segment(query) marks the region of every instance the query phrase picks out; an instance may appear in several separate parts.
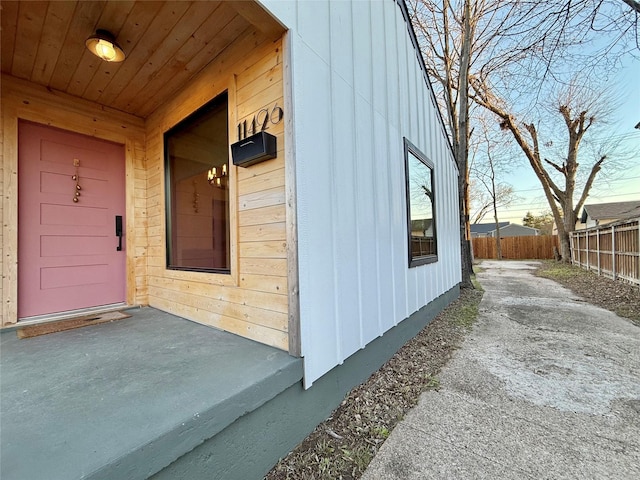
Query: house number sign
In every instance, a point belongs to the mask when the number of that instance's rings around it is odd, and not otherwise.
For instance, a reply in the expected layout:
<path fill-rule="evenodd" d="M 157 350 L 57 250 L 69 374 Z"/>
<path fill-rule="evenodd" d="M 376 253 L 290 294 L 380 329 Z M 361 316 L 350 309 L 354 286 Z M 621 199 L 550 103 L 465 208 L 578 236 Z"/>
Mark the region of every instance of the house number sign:
<path fill-rule="evenodd" d="M 267 130 L 270 124 L 273 125 L 279 124 L 283 118 L 283 109 L 276 104 L 271 108 L 264 108 L 257 112 L 249 121 L 246 119 L 239 123 L 237 127 L 238 131 L 238 141 L 242 140 L 261 131 Z"/>

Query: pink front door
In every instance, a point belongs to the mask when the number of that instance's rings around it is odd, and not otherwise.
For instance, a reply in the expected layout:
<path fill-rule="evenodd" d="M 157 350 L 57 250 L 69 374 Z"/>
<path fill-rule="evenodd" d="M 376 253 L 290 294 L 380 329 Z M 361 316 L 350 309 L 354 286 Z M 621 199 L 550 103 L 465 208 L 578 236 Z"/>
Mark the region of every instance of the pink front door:
<path fill-rule="evenodd" d="M 125 191 L 125 162 L 123 146 L 94 138 L 20 120 L 18 146 L 18 319 L 123 302 L 126 298 L 124 238 L 116 237 L 116 217 L 121 215 L 124 235 Z M 117 249 L 121 239 L 122 249 Z"/>

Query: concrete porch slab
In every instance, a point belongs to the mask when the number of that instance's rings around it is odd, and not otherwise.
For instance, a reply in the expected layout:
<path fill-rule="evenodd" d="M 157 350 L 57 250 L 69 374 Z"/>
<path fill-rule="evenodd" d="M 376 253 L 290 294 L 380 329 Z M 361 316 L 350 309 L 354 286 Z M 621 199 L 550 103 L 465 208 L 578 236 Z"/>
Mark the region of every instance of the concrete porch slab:
<path fill-rule="evenodd" d="M 159 471 L 219 432 L 242 416 L 256 409 L 302 379 L 302 360 L 276 349 L 150 308 L 128 310 L 132 318 L 110 323 L 20 340 L 12 330 L 0 334 L 0 476 L 3 480 L 74 479 L 144 479 Z"/>

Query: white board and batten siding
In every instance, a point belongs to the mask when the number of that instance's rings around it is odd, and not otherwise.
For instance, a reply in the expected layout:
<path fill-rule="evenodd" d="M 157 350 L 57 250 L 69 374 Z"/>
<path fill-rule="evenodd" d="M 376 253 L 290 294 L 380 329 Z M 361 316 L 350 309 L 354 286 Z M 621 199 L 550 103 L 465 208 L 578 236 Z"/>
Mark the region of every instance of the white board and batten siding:
<path fill-rule="evenodd" d="M 460 282 L 460 262 L 457 187 L 458 174 L 445 133 L 405 20 L 401 6 L 393 0 L 367 1 L 262 1 L 263 5 L 290 29 L 293 129 L 296 170 L 301 346 L 305 362 L 305 383 L 306 387 L 354 353 Z M 403 136 L 418 147 L 435 165 L 438 262 L 408 269 L 408 249 Z"/>

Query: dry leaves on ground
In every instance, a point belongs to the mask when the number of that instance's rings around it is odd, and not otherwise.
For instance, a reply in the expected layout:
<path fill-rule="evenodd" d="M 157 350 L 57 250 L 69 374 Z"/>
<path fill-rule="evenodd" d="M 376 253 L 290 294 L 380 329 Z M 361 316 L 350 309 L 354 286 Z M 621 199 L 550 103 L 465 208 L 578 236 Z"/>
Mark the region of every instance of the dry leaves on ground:
<path fill-rule="evenodd" d="M 430 388 L 438 388 L 438 373 L 461 343 L 476 317 L 482 294 L 481 290 L 463 290 L 460 297 L 442 312 L 413 339 L 404 346 L 382 367 L 363 384 L 353 389 L 328 419 L 317 427 L 302 443 L 267 474 L 264 480 L 345 480 L 358 479 L 391 431 L 410 408 L 416 404 L 420 393 Z M 627 317 L 640 327 L 640 287 L 601 277 L 580 268 L 552 261 L 542 261 L 536 274 L 555 280 L 592 303 Z"/>
<path fill-rule="evenodd" d="M 445 309 L 415 337 L 406 344 L 384 365 L 364 383 L 353 389 L 327 420 L 321 424 L 292 452 L 275 466 L 264 479 L 269 480 L 293 479 L 298 480 L 319 480 L 356 479 L 360 477 L 375 454 L 390 432 L 410 408 L 416 404 L 420 394 L 427 389 L 438 387 L 437 374 L 463 339 L 477 315 L 477 307 L 482 295 L 480 290 L 463 290 L 459 298 Z"/>
<path fill-rule="evenodd" d="M 569 264 L 552 261 L 544 261 L 536 273 L 540 276 L 551 279 L 568 288 L 591 304 L 602 307 L 630 320 L 636 325 L 640 326 L 640 286 L 627 283 L 620 280 L 614 280 L 603 276 L 599 276 L 595 273 Z"/>

